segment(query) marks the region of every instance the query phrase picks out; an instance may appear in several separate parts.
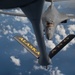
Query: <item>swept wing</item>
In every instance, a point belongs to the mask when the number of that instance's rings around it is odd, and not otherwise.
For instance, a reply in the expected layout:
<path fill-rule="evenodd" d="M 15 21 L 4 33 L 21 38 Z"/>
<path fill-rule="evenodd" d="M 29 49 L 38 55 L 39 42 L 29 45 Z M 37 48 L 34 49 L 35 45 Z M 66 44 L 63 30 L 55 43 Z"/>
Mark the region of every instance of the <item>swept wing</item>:
<path fill-rule="evenodd" d="M 0 14 L 10 15 L 15 16 L 26 17 L 26 15 L 21 13 L 16 13 L 12 12 L 0 11 Z"/>

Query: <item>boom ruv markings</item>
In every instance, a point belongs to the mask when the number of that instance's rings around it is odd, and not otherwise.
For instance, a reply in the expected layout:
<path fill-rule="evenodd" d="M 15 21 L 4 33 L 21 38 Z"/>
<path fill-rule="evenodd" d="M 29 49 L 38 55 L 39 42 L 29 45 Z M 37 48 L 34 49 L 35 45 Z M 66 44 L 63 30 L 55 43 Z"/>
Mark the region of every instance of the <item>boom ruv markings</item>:
<path fill-rule="evenodd" d="M 18 38 L 18 36 L 14 38 L 21 44 L 30 52 L 37 58 L 40 56 L 40 52 L 29 42 L 24 38 L 20 36 Z"/>

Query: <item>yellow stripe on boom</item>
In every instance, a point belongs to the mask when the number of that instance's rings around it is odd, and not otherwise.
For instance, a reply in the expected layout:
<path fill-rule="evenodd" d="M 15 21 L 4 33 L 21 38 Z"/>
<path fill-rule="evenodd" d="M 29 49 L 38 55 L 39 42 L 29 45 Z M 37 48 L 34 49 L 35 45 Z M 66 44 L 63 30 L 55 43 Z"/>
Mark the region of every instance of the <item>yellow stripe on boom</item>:
<path fill-rule="evenodd" d="M 13 37 L 21 44 L 30 52 L 37 58 L 39 58 L 40 54 L 40 52 L 29 42 L 24 38 L 20 36 L 15 36 L 17 37 Z"/>

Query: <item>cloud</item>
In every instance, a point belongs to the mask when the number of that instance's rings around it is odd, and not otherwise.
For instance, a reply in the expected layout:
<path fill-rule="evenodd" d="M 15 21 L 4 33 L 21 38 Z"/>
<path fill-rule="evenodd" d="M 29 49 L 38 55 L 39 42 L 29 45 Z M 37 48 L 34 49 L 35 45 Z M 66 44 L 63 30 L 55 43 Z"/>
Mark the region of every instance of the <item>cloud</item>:
<path fill-rule="evenodd" d="M 4 26 L 0 26 L 1 28 L 1 30 L 0 31 L 3 32 L 4 35 L 11 34 L 12 34 L 11 28 L 12 29 L 11 25 L 6 25 L 8 26 L 2 25 Z"/>
<path fill-rule="evenodd" d="M 26 54 L 28 51 L 24 48 L 23 52 L 22 50 L 21 52 L 22 54 Z"/>
<path fill-rule="evenodd" d="M 56 43 L 58 43 L 62 41 L 62 40 L 60 36 L 61 35 L 56 34 L 55 37 L 56 41 L 55 39 Z"/>
<path fill-rule="evenodd" d="M 27 17 L 22 17 L 16 16 L 14 17 L 15 21 L 19 21 L 23 23 L 29 23 L 29 21 Z M 21 13 L 22 14 L 23 13 L 24 14 L 22 10 L 18 8 L 19 9 L 11 10 L 16 13 Z"/>
<path fill-rule="evenodd" d="M 45 9 L 46 11 L 48 7 L 49 7 L 51 3 L 49 2 L 45 2 L 43 10 L 44 13 Z"/>
<path fill-rule="evenodd" d="M 60 4 L 58 7 L 58 9 L 61 9 L 62 8 Z"/>
<path fill-rule="evenodd" d="M 71 22 L 75 22 L 75 19 L 70 19 Z"/>
<path fill-rule="evenodd" d="M 19 75 L 23 75 L 20 71 Z"/>
<path fill-rule="evenodd" d="M 69 24 L 68 29 L 70 33 L 70 34 L 74 34 L 75 32 L 75 25 L 73 24 L 74 25 L 70 25 Z"/>
<path fill-rule="evenodd" d="M 14 27 L 13 29 L 13 33 L 18 33 L 18 32 Z"/>
<path fill-rule="evenodd" d="M 61 72 L 58 68 L 59 67 L 55 67 L 55 69 L 50 71 L 50 75 L 65 75 L 62 73 Z"/>
<path fill-rule="evenodd" d="M 11 42 L 14 41 L 13 36 L 15 34 L 19 34 L 27 38 L 28 39 L 25 35 L 29 33 L 33 36 L 35 35 L 31 32 L 31 28 L 28 26 L 22 26 L 21 29 L 14 28 L 14 27 L 10 25 L 6 25 L 5 27 L 5 25 L 1 25 L 0 28 L 1 28 L 0 31 L 2 33 L 1 36 L 5 35 L 6 35 L 7 39 L 9 39 Z M 3 34 L 4 35 L 2 35 L 2 34 Z"/>
<path fill-rule="evenodd" d="M 0 38 L 2 38 L 2 35 L 0 35 Z"/>
<path fill-rule="evenodd" d="M 41 66 L 34 65 L 34 67 L 33 65 L 34 70 L 42 70 L 47 71 L 47 69 L 45 67 Z"/>
<path fill-rule="evenodd" d="M 38 66 L 34 65 L 33 67 L 35 70 L 39 70 L 41 68 Z"/>
<path fill-rule="evenodd" d="M 36 40 L 34 40 L 34 46 L 37 46 L 38 45 Z"/>
<path fill-rule="evenodd" d="M 21 9 L 19 8 L 15 9 L 16 10 L 12 9 L 11 11 L 13 12 L 18 13 L 23 13 Z"/>
<path fill-rule="evenodd" d="M 52 49 L 56 46 L 55 45 L 52 40 L 46 40 L 45 42 L 47 47 Z"/>
<path fill-rule="evenodd" d="M 27 17 L 19 17 L 17 16 L 13 18 L 15 19 L 13 20 L 18 21 L 24 23 L 29 23 L 29 21 Z"/>
<path fill-rule="evenodd" d="M 42 70 L 46 71 L 50 73 L 50 75 L 66 75 L 62 73 L 61 70 L 58 69 L 58 67 L 53 68 L 52 65 L 49 65 L 47 70 L 46 67 L 42 66 L 39 66 L 35 65 L 33 66 L 34 70 Z"/>
<path fill-rule="evenodd" d="M 62 50 L 62 51 L 66 51 L 70 46 L 70 44 L 67 44 Z"/>
<path fill-rule="evenodd" d="M 31 75 L 31 71 L 29 71 L 28 74 Z"/>
<path fill-rule="evenodd" d="M 3 30 L 4 35 L 7 35 L 8 34 L 8 30 L 3 29 L 5 30 Z"/>
<path fill-rule="evenodd" d="M 35 62 L 33 63 L 38 64 L 38 59 L 33 61 Z"/>
<path fill-rule="evenodd" d="M 18 33 L 22 35 L 24 35 L 28 33 L 29 32 L 31 32 L 31 30 L 29 26 L 24 26 L 26 27 L 22 27 L 22 29 L 16 30 L 17 29 L 13 28 L 13 33 Z"/>
<path fill-rule="evenodd" d="M 67 36 L 66 31 L 63 25 L 58 25 L 56 29 L 58 33 L 64 37 L 66 37 Z"/>
<path fill-rule="evenodd" d="M 26 26 L 25 27 L 21 28 L 23 29 L 16 31 L 22 35 L 25 35 L 26 34 L 31 30 L 30 27 Z"/>
<path fill-rule="evenodd" d="M 4 17 L 9 15 L 1 14 L 0 14 L 3 18 Z M 0 11 L 4 11 L 2 10 L 0 10 Z"/>
<path fill-rule="evenodd" d="M 14 39 L 12 35 L 8 36 L 7 35 L 7 39 L 11 41 L 12 43 L 14 40 Z"/>
<path fill-rule="evenodd" d="M 13 63 L 17 66 L 21 66 L 20 61 L 19 59 L 15 58 L 15 56 L 12 56 L 10 57 Z"/>
<path fill-rule="evenodd" d="M 24 47 L 24 53 L 27 53 L 28 52 Z"/>

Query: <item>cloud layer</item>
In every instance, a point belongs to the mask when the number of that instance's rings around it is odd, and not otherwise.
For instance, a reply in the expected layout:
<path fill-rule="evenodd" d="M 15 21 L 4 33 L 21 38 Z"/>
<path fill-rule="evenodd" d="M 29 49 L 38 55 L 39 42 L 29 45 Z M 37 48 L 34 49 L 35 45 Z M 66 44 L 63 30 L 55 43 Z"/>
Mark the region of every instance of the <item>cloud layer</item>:
<path fill-rule="evenodd" d="M 11 56 L 10 58 L 13 63 L 17 66 L 21 66 L 20 62 L 21 61 L 14 56 Z"/>

